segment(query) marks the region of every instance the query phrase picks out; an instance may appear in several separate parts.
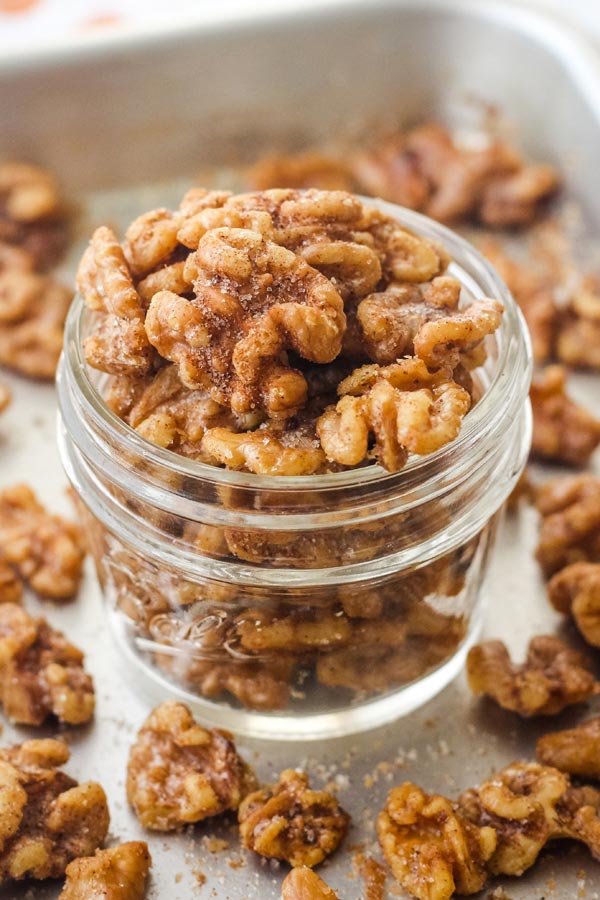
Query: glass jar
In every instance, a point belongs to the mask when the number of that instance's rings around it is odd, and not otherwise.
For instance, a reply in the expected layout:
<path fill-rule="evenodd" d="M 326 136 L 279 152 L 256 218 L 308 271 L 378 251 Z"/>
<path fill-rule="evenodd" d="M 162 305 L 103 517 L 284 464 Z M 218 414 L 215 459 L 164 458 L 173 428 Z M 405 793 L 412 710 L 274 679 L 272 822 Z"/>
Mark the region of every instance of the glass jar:
<path fill-rule="evenodd" d="M 478 399 L 454 441 L 429 456 L 409 458 L 405 469 L 392 475 L 376 465 L 331 474 L 296 477 L 267 477 L 221 469 L 190 460 L 148 442 L 110 411 L 101 398 L 103 375 L 87 367 L 81 348 L 92 318 L 79 297 L 70 311 L 58 381 L 60 412 L 59 442 L 64 466 L 81 503 L 114 638 L 140 682 L 153 685 L 154 694 L 185 700 L 205 721 L 254 736 L 303 740 L 364 730 L 405 714 L 429 700 L 456 676 L 478 632 L 484 607 L 480 590 L 493 544 L 499 513 L 525 466 L 530 443 L 531 415 L 527 398 L 532 358 L 522 317 L 506 288 L 489 264 L 463 239 L 421 215 L 381 202 L 367 200 L 417 234 L 444 244 L 454 259 L 448 271 L 462 283 L 461 304 L 489 295 L 506 306 L 500 330 L 486 341 L 487 361 L 477 372 Z"/>

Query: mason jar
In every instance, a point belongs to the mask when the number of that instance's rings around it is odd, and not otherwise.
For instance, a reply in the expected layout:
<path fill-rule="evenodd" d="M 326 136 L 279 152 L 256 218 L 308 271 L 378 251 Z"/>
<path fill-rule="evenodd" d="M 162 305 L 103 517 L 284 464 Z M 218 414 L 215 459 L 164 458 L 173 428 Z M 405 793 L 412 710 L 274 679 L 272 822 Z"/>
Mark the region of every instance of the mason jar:
<path fill-rule="evenodd" d="M 81 298 L 76 298 L 67 321 L 64 351 L 58 374 L 60 452 L 65 470 L 79 499 L 116 647 L 129 667 L 131 683 L 158 696 L 184 700 L 208 723 L 262 738 L 319 738 L 369 729 L 414 710 L 444 688 L 460 670 L 481 624 L 486 596 L 481 592 L 502 508 L 525 466 L 530 444 L 531 416 L 528 398 L 532 358 L 523 319 L 504 283 L 476 250 L 453 232 L 418 214 L 383 202 L 366 200 L 415 233 L 445 246 L 453 259 L 448 272 L 462 283 L 461 306 L 486 296 L 500 300 L 506 308 L 498 331 L 486 339 L 487 359 L 475 373 L 477 399 L 456 439 L 428 457 L 410 457 L 402 471 L 391 474 L 375 464 L 335 473 L 294 477 L 268 477 L 219 468 L 183 457 L 150 443 L 109 410 L 102 397 L 105 375 L 88 367 L 81 348 L 93 321 Z"/>

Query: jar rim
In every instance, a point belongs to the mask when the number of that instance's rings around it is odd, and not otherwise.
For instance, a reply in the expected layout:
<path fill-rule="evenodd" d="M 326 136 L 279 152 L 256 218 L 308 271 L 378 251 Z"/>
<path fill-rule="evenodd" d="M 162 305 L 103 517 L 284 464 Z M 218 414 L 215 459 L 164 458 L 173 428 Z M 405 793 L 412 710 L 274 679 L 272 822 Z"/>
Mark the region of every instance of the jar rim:
<path fill-rule="evenodd" d="M 502 400 L 524 400 L 532 370 L 532 351 L 528 332 L 521 312 L 506 285 L 491 265 L 475 247 L 450 229 L 421 214 L 385 201 L 357 195 L 364 204 L 373 206 L 419 236 L 442 244 L 453 259 L 448 271 L 477 297 L 492 296 L 503 304 L 504 312 L 498 333 L 499 353 L 490 382 L 478 402 L 465 418 L 458 436 L 438 450 L 425 456 L 411 455 L 398 473 L 389 473 L 377 463 L 332 473 L 294 476 L 268 476 L 222 468 L 189 458 L 160 447 L 143 437 L 110 409 L 90 377 L 83 350 L 83 329 L 87 308 L 82 297 L 77 293 L 66 320 L 63 356 L 58 378 L 62 380 L 66 366 L 98 427 L 119 445 L 127 447 L 163 470 L 217 486 L 275 492 L 291 490 L 295 492 L 348 488 L 386 483 L 394 479 L 428 483 L 452 464 L 452 459 L 460 456 L 489 425 L 503 407 Z"/>

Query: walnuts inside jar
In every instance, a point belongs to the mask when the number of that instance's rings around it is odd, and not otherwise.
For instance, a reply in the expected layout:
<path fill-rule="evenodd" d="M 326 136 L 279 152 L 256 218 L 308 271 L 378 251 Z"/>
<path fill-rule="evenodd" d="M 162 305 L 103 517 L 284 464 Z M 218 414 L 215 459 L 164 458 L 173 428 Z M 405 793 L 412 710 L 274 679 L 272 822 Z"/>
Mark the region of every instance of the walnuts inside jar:
<path fill-rule="evenodd" d="M 83 348 L 89 365 L 109 375 L 105 396 L 112 409 L 143 436 L 162 447 L 204 462 L 263 475 L 306 475 L 360 466 L 374 460 L 390 471 L 402 469 L 410 454 L 428 455 L 456 438 L 474 400 L 473 373 L 486 359 L 486 339 L 500 327 L 503 309 L 494 298 L 468 301 L 459 282 L 447 273 L 450 260 L 445 249 L 406 230 L 392 218 L 344 190 L 274 189 L 239 195 L 193 188 L 176 211 L 157 208 L 132 222 L 122 245 L 109 227 L 96 230 L 79 266 L 78 288 L 91 312 L 91 328 Z"/>

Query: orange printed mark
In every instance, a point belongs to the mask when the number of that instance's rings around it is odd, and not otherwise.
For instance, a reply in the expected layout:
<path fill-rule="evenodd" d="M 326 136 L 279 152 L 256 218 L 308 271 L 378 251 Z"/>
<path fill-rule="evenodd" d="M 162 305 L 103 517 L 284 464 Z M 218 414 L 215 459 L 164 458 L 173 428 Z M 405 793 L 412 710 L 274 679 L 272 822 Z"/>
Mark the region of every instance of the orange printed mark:
<path fill-rule="evenodd" d="M 98 15 L 84 21 L 81 26 L 84 29 L 91 29 L 111 27 L 119 24 L 122 20 L 122 16 L 115 13 L 107 13 Z"/>
<path fill-rule="evenodd" d="M 26 12 L 30 10 L 39 4 L 39 0 L 0 0 L 0 12 L 10 14 L 18 14 Z"/>

